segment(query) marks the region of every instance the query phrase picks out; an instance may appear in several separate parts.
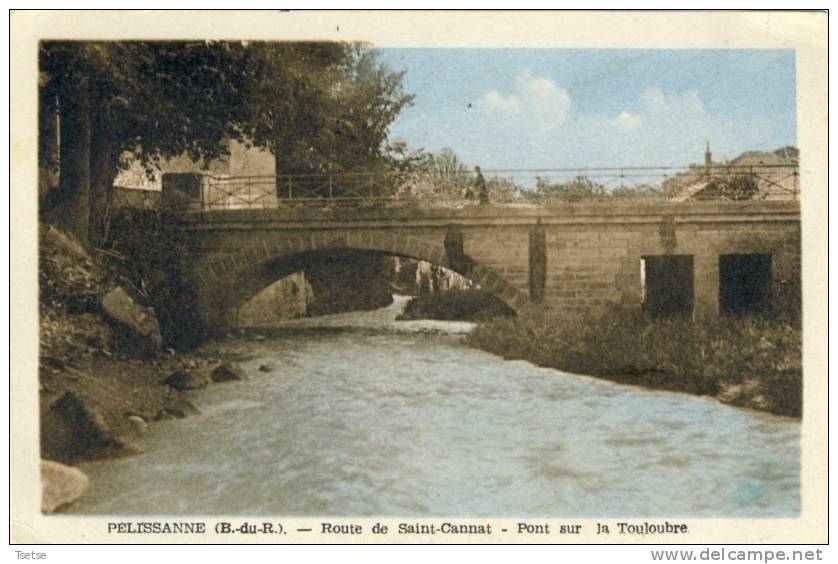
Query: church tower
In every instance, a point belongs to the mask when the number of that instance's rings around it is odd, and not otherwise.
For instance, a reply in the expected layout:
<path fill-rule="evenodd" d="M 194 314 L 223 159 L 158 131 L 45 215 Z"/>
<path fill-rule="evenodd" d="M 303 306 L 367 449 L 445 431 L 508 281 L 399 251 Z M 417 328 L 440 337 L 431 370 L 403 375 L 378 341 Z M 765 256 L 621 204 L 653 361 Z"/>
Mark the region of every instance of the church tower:
<path fill-rule="evenodd" d="M 704 156 L 705 172 L 705 176 L 711 176 L 712 166 L 712 157 L 709 142 L 709 140 L 706 140 L 706 148 Z"/>

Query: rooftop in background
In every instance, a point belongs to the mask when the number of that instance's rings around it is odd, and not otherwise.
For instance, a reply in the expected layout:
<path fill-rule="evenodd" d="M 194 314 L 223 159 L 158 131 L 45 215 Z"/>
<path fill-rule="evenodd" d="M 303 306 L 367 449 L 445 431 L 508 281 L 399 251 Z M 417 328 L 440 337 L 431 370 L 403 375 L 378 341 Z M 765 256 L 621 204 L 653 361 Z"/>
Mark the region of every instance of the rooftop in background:
<path fill-rule="evenodd" d="M 796 147 L 785 146 L 773 152 L 747 151 L 729 162 L 719 163 L 713 161 L 708 145 L 704 166 L 692 165 L 688 171 L 676 175 L 663 183 L 663 191 L 666 198 L 675 201 L 727 199 L 778 200 L 797 200 L 800 192 L 798 167 L 799 151 Z"/>

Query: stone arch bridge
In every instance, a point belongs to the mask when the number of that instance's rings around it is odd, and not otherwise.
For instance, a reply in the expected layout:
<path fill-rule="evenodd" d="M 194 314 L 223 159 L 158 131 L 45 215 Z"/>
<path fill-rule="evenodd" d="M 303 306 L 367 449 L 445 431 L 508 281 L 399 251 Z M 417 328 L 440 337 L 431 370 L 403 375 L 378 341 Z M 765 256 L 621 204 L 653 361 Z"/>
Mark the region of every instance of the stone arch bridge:
<path fill-rule="evenodd" d="M 800 215 L 798 202 L 702 202 L 688 203 L 556 205 L 550 207 L 474 205 L 458 208 L 291 208 L 172 212 L 168 220 L 176 222 L 188 240 L 192 266 L 187 279 L 196 292 L 200 313 L 209 324 L 225 325 L 229 312 L 275 280 L 305 264 L 306 258 L 320 252 L 346 249 L 410 257 L 445 266 L 468 277 L 518 311 L 533 307 L 547 307 L 561 312 L 592 313 L 610 304 L 699 318 L 713 317 L 742 305 L 746 310 L 771 283 L 800 280 Z"/>

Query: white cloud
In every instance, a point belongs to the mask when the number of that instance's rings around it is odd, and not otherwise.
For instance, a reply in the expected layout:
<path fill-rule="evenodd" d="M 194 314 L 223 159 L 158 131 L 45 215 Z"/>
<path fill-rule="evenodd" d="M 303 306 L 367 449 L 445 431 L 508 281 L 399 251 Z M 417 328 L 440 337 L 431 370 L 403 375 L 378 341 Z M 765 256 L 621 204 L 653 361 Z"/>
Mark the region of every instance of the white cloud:
<path fill-rule="evenodd" d="M 644 91 L 645 92 L 641 96 L 647 107 L 653 109 L 666 107 L 666 97 L 659 87 L 651 87 Z"/>
<path fill-rule="evenodd" d="M 525 128 L 547 131 L 555 130 L 566 120 L 571 104 L 571 99 L 567 91 L 556 84 L 554 80 L 546 77 L 534 77 L 530 71 L 526 70 L 516 78 L 514 93 L 504 96 L 496 90 L 492 90 L 483 96 L 475 103 L 475 107 L 487 113 L 498 113 L 508 116 L 513 116 Z"/>
<path fill-rule="evenodd" d="M 609 113 L 573 110 L 569 93 L 552 79 L 526 72 L 519 75 L 509 91 L 489 90 L 475 105 L 479 112 L 468 124 L 474 143 L 471 155 L 464 154 L 471 161 L 513 168 L 522 164 L 516 161 L 522 152 L 531 158 L 553 163 L 557 166 L 632 165 L 655 166 L 685 164 L 703 160 L 704 139 L 710 139 L 715 155 L 726 155 L 727 146 L 740 146 L 744 137 L 758 139 L 766 135 L 752 122 L 745 133 L 738 124 L 729 122 L 709 113 L 698 91 L 664 89 L 653 85 L 645 90 L 640 90 L 626 106 Z M 512 144 L 518 152 L 508 150 Z"/>
<path fill-rule="evenodd" d="M 637 94 L 634 102 L 612 114 L 590 113 L 575 113 L 554 138 L 551 148 L 569 162 L 646 165 L 651 166 L 685 164 L 703 160 L 704 140 L 709 139 L 720 155 L 724 153 L 722 147 L 729 146 L 735 134 L 736 124 L 727 123 L 708 113 L 699 93 L 693 90 L 672 91 L 653 86 Z"/>
<path fill-rule="evenodd" d="M 516 96 L 512 95 L 508 97 L 503 96 L 495 90 L 492 90 L 479 99 L 474 105 L 479 109 L 487 111 L 492 111 L 496 110 L 501 112 L 510 113 L 517 113 L 520 108 L 520 104 L 519 100 Z"/>
<path fill-rule="evenodd" d="M 721 121 L 708 113 L 697 90 L 671 91 L 663 91 L 660 87 L 652 86 L 644 91 L 640 96 L 639 104 L 634 115 L 624 111 L 614 121 L 623 128 L 632 130 L 636 139 L 641 140 L 634 150 L 642 161 L 669 164 L 683 162 L 699 162 L 703 157 L 704 140 L 708 139 L 720 146 L 727 145 L 730 137 L 731 125 Z"/>
<path fill-rule="evenodd" d="M 639 128 L 642 124 L 642 119 L 639 115 L 624 111 L 623 111 L 613 120 L 616 125 L 626 130 L 633 130 Z"/>

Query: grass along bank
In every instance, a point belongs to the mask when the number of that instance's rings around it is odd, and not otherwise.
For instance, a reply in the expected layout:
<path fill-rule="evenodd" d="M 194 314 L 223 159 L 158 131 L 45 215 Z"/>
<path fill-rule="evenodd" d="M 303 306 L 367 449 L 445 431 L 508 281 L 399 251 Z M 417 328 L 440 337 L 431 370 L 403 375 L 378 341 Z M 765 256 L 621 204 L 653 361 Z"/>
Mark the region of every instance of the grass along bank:
<path fill-rule="evenodd" d="M 800 418 L 802 410 L 801 330 L 798 323 L 753 317 L 741 318 L 723 318 L 706 322 L 652 319 L 641 312 L 634 313 L 616 310 L 594 319 L 565 317 L 549 311 L 535 311 L 513 318 L 492 320 L 478 325 L 467 337 L 468 344 L 510 359 L 523 359 L 542 366 L 646 387 L 715 397 L 725 403 Z"/>

